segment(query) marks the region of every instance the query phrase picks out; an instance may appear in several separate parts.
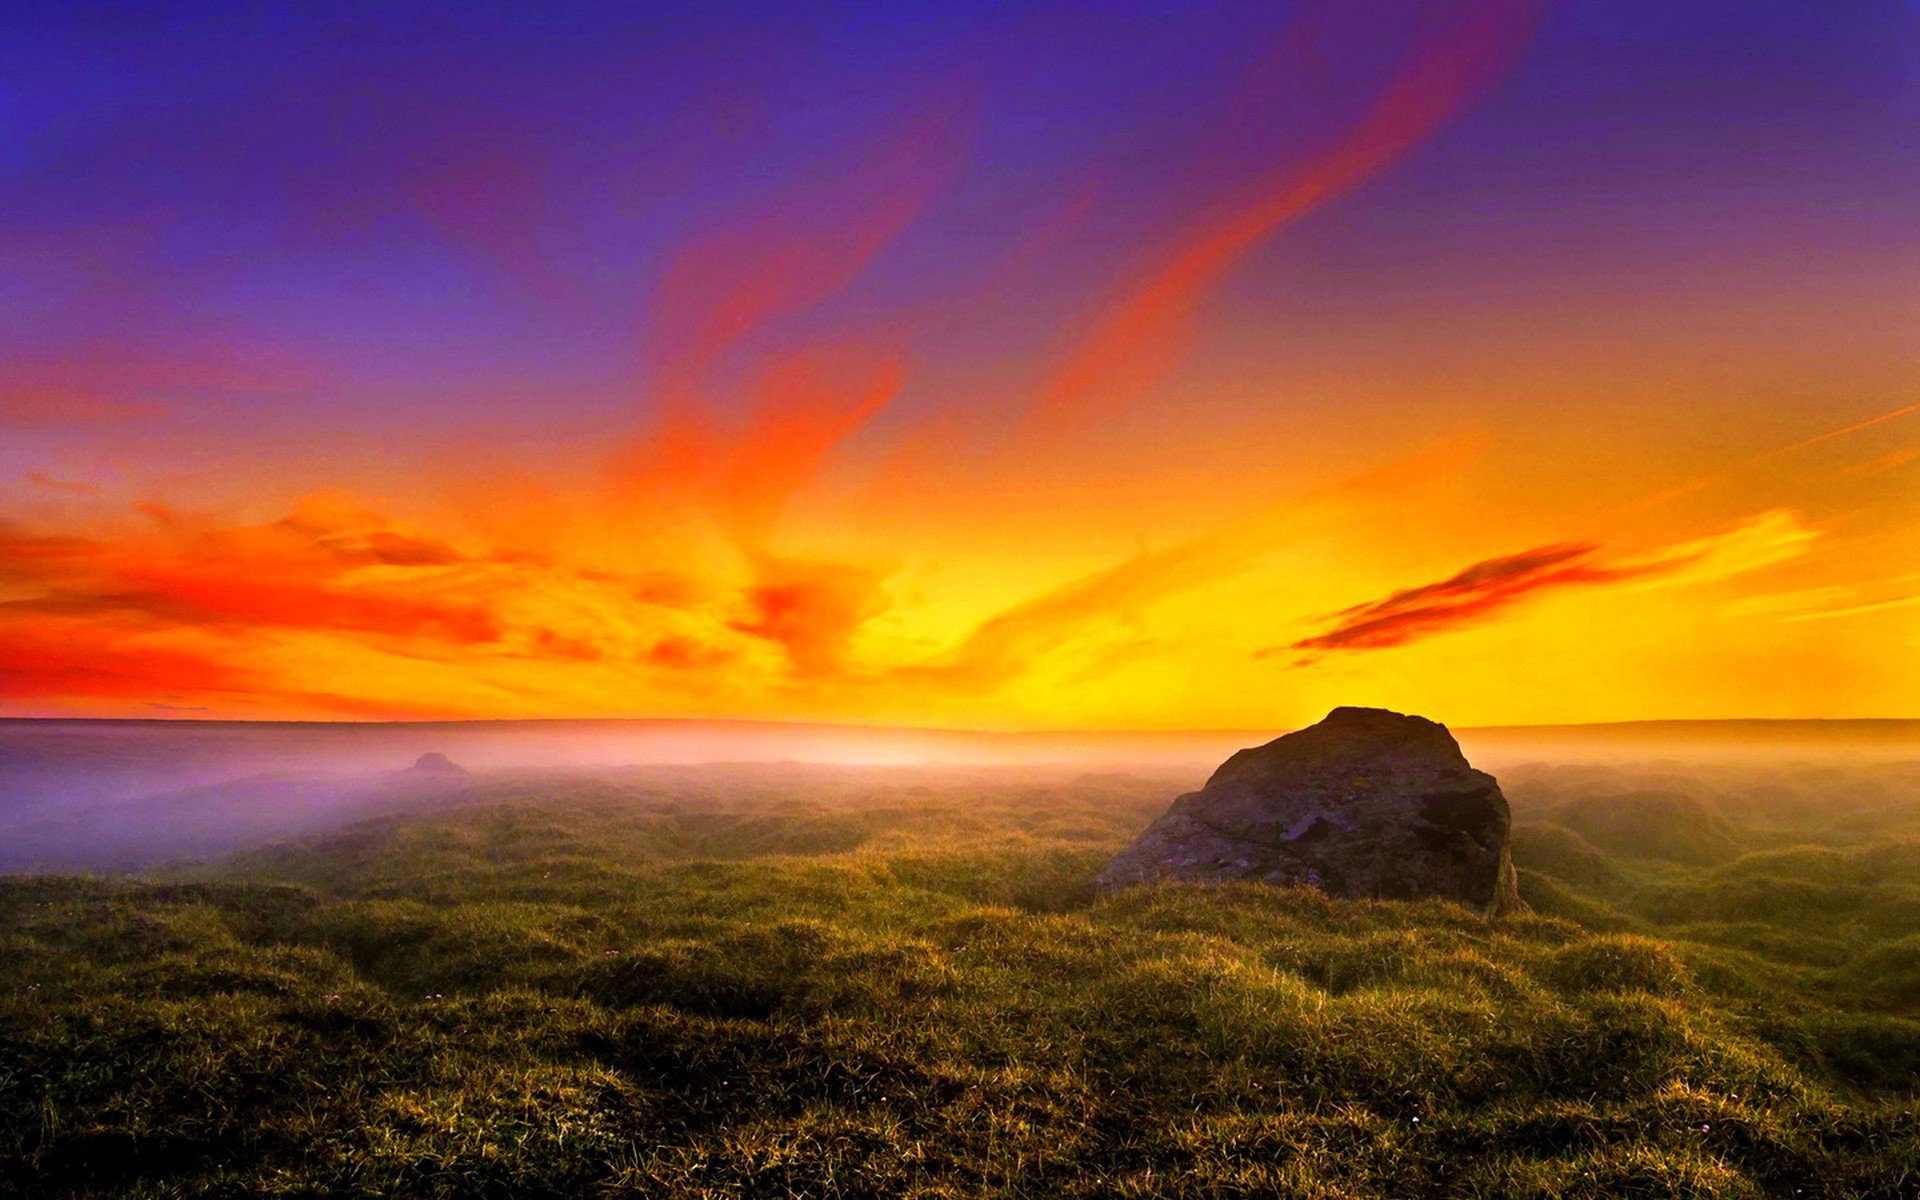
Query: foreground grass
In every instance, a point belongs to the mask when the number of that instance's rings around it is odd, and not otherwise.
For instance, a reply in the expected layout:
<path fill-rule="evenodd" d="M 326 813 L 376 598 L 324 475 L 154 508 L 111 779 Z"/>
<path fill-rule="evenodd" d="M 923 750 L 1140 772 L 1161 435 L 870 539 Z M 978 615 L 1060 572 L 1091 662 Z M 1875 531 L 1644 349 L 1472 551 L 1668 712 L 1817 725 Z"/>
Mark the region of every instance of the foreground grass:
<path fill-rule="evenodd" d="M 0 1186 L 33 1195 L 688 1196 L 1912 1197 L 1920 1194 L 1920 947 L 1913 848 L 1896 818 L 1851 841 L 1718 806 L 1706 834 L 1687 805 L 1644 837 L 1578 797 L 1534 806 L 1518 843 L 1534 915 L 1491 924 L 1448 904 L 1343 903 L 1264 887 L 1148 889 L 1097 901 L 1086 885 L 1105 858 L 1164 804 L 1165 790 L 1096 779 L 1040 788 L 984 778 L 938 786 L 801 774 L 707 784 L 498 778 L 458 807 L 381 819 L 200 871 L 137 880 L 18 876 L 0 882 Z"/>

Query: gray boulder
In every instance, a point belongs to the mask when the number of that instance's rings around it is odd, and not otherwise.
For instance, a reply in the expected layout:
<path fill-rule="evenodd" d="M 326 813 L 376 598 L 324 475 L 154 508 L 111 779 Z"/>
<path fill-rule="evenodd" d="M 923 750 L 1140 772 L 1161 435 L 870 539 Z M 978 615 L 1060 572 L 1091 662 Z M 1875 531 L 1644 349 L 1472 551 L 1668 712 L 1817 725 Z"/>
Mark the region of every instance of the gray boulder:
<path fill-rule="evenodd" d="M 1338 898 L 1445 898 L 1494 915 L 1521 908 L 1509 851 L 1510 811 L 1494 777 L 1471 767 L 1447 729 L 1437 722 L 1379 709 L 1341 707 L 1315 725 L 1232 755 L 1199 791 L 1183 795 L 1097 878 L 1102 891 L 1164 880 L 1212 883 L 1244 880 L 1316 888 Z"/>

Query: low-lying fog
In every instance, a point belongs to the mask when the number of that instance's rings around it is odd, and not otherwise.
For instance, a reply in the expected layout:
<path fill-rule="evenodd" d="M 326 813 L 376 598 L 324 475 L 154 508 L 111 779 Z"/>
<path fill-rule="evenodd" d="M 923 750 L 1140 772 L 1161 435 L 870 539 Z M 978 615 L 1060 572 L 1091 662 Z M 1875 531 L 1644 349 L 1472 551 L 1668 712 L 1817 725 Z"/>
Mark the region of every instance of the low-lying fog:
<path fill-rule="evenodd" d="M 1285 732 L 991 734 L 749 722 L 635 721 L 318 724 L 0 720 L 0 871 L 134 868 L 219 854 L 391 810 L 485 798 L 499 782 L 560 788 L 586 784 L 726 795 L 743 787 L 764 795 L 770 782 L 804 790 L 816 783 L 993 788 L 1098 774 L 1126 777 L 1131 790 L 1168 799 L 1199 784 L 1229 753 Z M 1578 801 L 1628 820 L 1650 802 L 1697 801 L 1783 829 L 1829 827 L 1840 809 L 1856 814 L 1863 835 L 1920 806 L 1920 721 L 1730 721 L 1457 730 L 1470 761 L 1498 775 L 1521 821 L 1534 806 Z M 426 754 L 445 755 L 459 771 L 411 769 Z"/>

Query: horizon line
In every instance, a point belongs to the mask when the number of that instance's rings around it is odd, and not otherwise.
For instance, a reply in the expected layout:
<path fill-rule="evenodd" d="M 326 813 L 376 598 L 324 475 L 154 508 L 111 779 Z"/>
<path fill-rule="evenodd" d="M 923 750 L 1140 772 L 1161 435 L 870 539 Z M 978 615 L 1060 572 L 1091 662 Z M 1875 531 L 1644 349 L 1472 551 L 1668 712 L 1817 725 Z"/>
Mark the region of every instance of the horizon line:
<path fill-rule="evenodd" d="M 88 716 L 33 716 L 0 714 L 0 723 L 205 726 L 310 727 L 369 729 L 418 726 L 589 725 L 635 724 L 745 726 L 844 732 L 848 731 L 1000 738 L 1087 736 L 1096 737 L 1256 736 L 1301 729 L 1313 723 L 1256 727 L 1098 728 L 1055 727 L 1032 729 L 999 729 L 957 726 L 906 725 L 753 717 L 482 717 L 366 719 L 344 718 L 300 719 L 173 716 L 108 717 Z M 1609 721 L 1447 725 L 1455 733 L 1482 732 L 1592 731 L 1657 726 L 1752 725 L 1920 725 L 1920 716 L 1885 716 L 1877 717 L 1680 717 L 1634 718 Z"/>

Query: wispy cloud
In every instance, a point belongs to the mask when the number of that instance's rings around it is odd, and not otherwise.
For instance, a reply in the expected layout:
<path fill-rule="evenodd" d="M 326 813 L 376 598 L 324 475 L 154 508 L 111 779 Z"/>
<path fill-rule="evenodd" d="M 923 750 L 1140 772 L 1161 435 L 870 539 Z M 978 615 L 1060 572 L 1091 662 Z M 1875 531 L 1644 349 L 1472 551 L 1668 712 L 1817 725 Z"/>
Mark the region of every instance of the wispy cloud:
<path fill-rule="evenodd" d="M 1205 295 L 1248 254 L 1285 226 L 1357 187 L 1446 124 L 1510 67 L 1533 29 L 1539 6 L 1529 0 L 1457 0 L 1430 6 L 1423 36 L 1357 120 L 1321 152 L 1279 164 L 1225 209 L 1180 230 L 1147 269 L 1107 298 L 1089 334 L 1070 354 L 1040 397 L 1033 416 L 1044 423 L 1082 416 L 1130 400 L 1159 380 L 1174 364 Z M 1308 20 L 1299 21 L 1262 71 L 1285 79 L 1321 70 L 1320 24 L 1344 9 L 1325 6 Z"/>
<path fill-rule="evenodd" d="M 97 485 L 84 482 L 62 480 L 39 470 L 29 470 L 26 474 L 27 480 L 34 485 L 45 490 L 76 495 L 86 495 L 96 493 L 98 489 Z"/>
<path fill-rule="evenodd" d="M 1616 515 L 1634 513 L 1712 488 L 1753 470 L 1770 465 L 1799 451 L 1920 413 L 1920 403 L 1910 403 L 1846 425 L 1830 429 L 1750 456 L 1733 464 L 1693 478 L 1643 497 L 1624 507 Z M 1875 461 L 1889 468 L 1900 465 L 1908 457 L 1897 452 Z"/>
<path fill-rule="evenodd" d="M 1591 543 L 1551 545 L 1475 563 L 1444 580 L 1398 591 L 1384 598 L 1341 611 L 1328 631 L 1290 644 L 1296 651 L 1328 651 L 1390 648 L 1444 630 L 1479 621 L 1542 590 L 1605 584 L 1668 568 L 1663 564 L 1609 566 L 1594 560 L 1601 547 Z"/>
<path fill-rule="evenodd" d="M 1920 459 L 1920 446 L 1909 446 L 1842 468 L 1838 473 L 1844 478 L 1854 479 L 1868 477 L 1899 469 Z"/>
<path fill-rule="evenodd" d="M 1793 615 L 1781 618 L 1784 623 L 1793 623 L 1840 618 L 1920 605 L 1920 593 L 1888 599 Z"/>
<path fill-rule="evenodd" d="M 136 505 L 139 522 L 102 510 L 82 532 L 36 532 L 0 524 L 0 699 L 35 702 L 129 699 L 157 693 L 234 709 L 258 702 L 360 715 L 473 711 L 478 697 L 529 678 L 586 671 L 610 689 L 718 683 L 746 687 L 828 679 L 843 674 L 850 641 L 887 603 L 882 571 L 833 561 L 761 555 L 721 572 L 668 573 L 641 560 L 624 570 L 589 569 L 544 555 L 425 533 L 342 495 L 311 496 L 282 519 L 240 525 L 158 504 Z M 416 694 L 429 679 L 436 691 L 455 681 L 462 700 L 434 706 L 384 698 L 397 692 Z M 365 695 L 317 691 L 297 664 L 320 664 L 323 678 L 352 681 Z"/>
<path fill-rule="evenodd" d="M 1094 627 L 1128 623 L 1149 605 L 1257 568 L 1264 558 L 1314 528 L 1313 513 L 1351 510 L 1351 505 L 1390 498 L 1452 473 L 1478 449 L 1477 443 L 1451 443 L 1285 502 L 1171 547 L 1141 554 L 1018 603 L 985 620 L 949 652 L 932 661 L 900 669 L 899 675 L 951 686 L 978 688 L 995 686 L 1028 671 L 1053 652 Z M 1149 643 L 1131 634 L 1116 645 L 1097 650 L 1096 659 L 1116 664 Z"/>
<path fill-rule="evenodd" d="M 161 347 L 81 341 L 47 353 L 9 355 L 0 360 L 0 428 L 47 428 L 97 425 L 153 417 L 165 412 L 168 399 L 184 395 L 247 395 L 291 393 L 303 385 L 304 377 L 293 365 L 270 353 L 209 342 L 205 344 Z"/>
<path fill-rule="evenodd" d="M 1312 636 L 1258 652 L 1263 657 L 1289 650 L 1311 655 L 1328 652 L 1385 649 L 1481 622 L 1543 592 L 1614 585 L 1634 581 L 1695 582 L 1724 577 L 1776 563 L 1798 555 L 1815 535 L 1790 512 L 1776 511 L 1756 515 L 1727 530 L 1637 556 L 1609 558 L 1597 542 L 1559 543 L 1474 563 L 1442 580 L 1401 590 L 1333 614 L 1330 627 Z"/>

